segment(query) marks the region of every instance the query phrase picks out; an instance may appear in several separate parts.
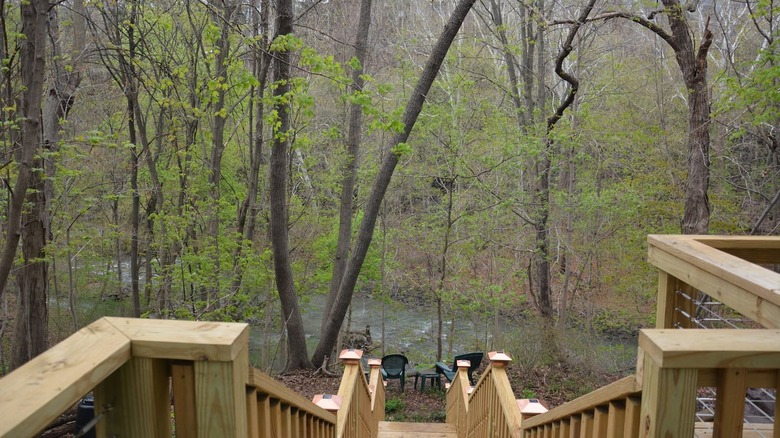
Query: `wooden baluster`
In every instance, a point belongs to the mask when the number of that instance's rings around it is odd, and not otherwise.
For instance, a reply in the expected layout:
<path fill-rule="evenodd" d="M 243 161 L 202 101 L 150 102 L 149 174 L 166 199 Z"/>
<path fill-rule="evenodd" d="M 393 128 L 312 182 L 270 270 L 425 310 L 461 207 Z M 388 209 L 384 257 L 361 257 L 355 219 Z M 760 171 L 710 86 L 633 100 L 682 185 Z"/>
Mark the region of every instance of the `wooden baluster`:
<path fill-rule="evenodd" d="M 625 402 L 621 400 L 614 400 L 609 403 L 609 410 L 607 422 L 607 429 L 606 436 L 610 438 L 622 438 L 624 435 L 626 407 Z"/>
<path fill-rule="evenodd" d="M 775 404 L 774 421 L 774 425 L 773 438 L 780 438 L 780 403 L 776 399 Z M 776 380 L 775 384 L 776 392 L 776 397 L 780 396 L 780 371 L 778 371 L 776 375 Z"/>
<path fill-rule="evenodd" d="M 256 388 L 252 387 L 248 387 L 246 391 L 247 427 L 248 436 L 254 438 L 261 438 L 259 420 L 258 397 Z"/>
<path fill-rule="evenodd" d="M 580 429 L 579 438 L 590 438 L 593 436 L 594 426 L 594 415 L 592 411 L 586 411 L 581 413 L 580 418 Z"/>
<path fill-rule="evenodd" d="M 608 406 L 597 406 L 594 410 L 594 437 L 599 438 L 606 438 L 607 434 L 608 427 L 609 415 L 610 411 Z"/>
<path fill-rule="evenodd" d="M 190 438 L 197 437 L 196 421 L 194 368 L 192 361 L 174 361 L 171 366 L 172 382 L 174 405 L 174 417 L 176 425 L 176 431 L 177 437 Z"/>
<path fill-rule="evenodd" d="M 570 419 L 570 433 L 568 438 L 577 438 L 580 436 L 581 424 L 581 415 L 573 415 Z"/>
<path fill-rule="evenodd" d="M 729 368 L 727 369 L 722 369 L 718 371 L 718 381 L 713 432 L 713 438 L 722 438 L 731 437 L 738 438 L 742 437 L 745 401 L 747 369 Z"/>
<path fill-rule="evenodd" d="M 639 438 L 640 430 L 641 406 L 641 397 L 630 397 L 626 399 L 625 407 L 626 407 L 624 430 L 622 436 L 625 438 Z"/>

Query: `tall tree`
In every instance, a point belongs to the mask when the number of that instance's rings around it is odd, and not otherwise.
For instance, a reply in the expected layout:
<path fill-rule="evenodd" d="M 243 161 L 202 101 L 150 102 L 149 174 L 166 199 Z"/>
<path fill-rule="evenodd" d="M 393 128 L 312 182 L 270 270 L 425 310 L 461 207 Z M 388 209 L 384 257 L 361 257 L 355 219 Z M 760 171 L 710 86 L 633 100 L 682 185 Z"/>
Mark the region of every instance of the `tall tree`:
<path fill-rule="evenodd" d="M 362 92 L 365 84 L 363 77 L 367 56 L 368 38 L 371 19 L 371 12 L 372 0 L 362 0 L 355 46 L 354 56 L 358 64 L 357 68 L 353 68 L 351 90 L 355 98 L 350 105 L 349 113 L 346 163 L 342 171 L 342 181 L 338 238 L 332 276 L 328 296 L 323 309 L 322 330 L 324 329 L 330 316 L 330 311 L 337 295 L 349 254 L 349 249 L 352 233 L 352 225 L 353 203 L 362 130 L 362 106 L 357 95 Z"/>
<path fill-rule="evenodd" d="M 287 201 L 288 157 L 292 135 L 291 122 L 290 67 L 294 18 L 292 0 L 279 0 L 277 14 L 277 36 L 272 46 L 274 50 L 274 109 L 277 119 L 270 161 L 270 187 L 271 229 L 275 277 L 282 309 L 282 323 L 287 333 L 287 343 L 288 347 L 286 367 L 287 371 L 302 368 L 310 368 L 312 365 L 308 357 L 304 328 L 294 284 L 290 256 L 288 230 L 288 208 Z"/>
<path fill-rule="evenodd" d="M 43 164 L 41 158 L 41 106 L 43 90 L 46 46 L 46 29 L 49 11 L 49 0 L 32 0 L 21 5 L 23 38 L 21 42 L 21 79 L 23 88 L 21 105 L 22 125 L 21 145 L 18 158 L 19 172 L 12 207 L 23 209 L 21 199 L 17 202 L 17 197 L 25 198 L 31 206 L 24 213 L 8 220 L 22 220 L 21 230 L 22 238 L 22 265 L 17 274 L 19 289 L 15 333 L 13 341 L 11 363 L 13 368 L 20 366 L 48 348 L 48 324 L 47 293 L 48 289 L 47 266 L 44 251 L 47 237 L 43 217 L 45 210 Z"/>
<path fill-rule="evenodd" d="M 391 153 L 386 154 L 372 186 L 371 193 L 366 203 L 364 214 L 352 253 L 349 259 L 340 285 L 338 294 L 333 304 L 328 321 L 313 355 L 312 361 L 315 366 L 321 365 L 325 356 L 333 349 L 342 323 L 348 309 L 361 268 L 371 242 L 381 204 L 401 154 L 420 113 L 427 95 L 451 45 L 475 0 L 459 0 L 442 33 L 434 46 L 417 83 L 407 103 L 402 119 L 404 129 L 393 138 L 392 142 L 394 146 Z"/>

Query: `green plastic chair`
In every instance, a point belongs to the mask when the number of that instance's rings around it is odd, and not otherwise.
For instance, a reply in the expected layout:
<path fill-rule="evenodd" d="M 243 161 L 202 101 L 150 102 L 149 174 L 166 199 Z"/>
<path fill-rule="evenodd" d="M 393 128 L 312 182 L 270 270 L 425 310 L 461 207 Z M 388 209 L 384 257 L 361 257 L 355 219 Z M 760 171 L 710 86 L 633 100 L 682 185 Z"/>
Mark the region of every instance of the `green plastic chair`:
<path fill-rule="evenodd" d="M 449 383 L 454 380 L 457 369 L 457 362 L 460 360 L 466 360 L 470 361 L 470 366 L 467 373 L 469 381 L 472 386 L 475 385 L 473 374 L 474 371 L 478 369 L 481 363 L 483 356 L 483 352 L 473 352 L 456 356 L 454 357 L 452 367 L 447 366 L 444 362 L 437 362 L 435 366 L 437 372 L 444 375 Z"/>
<path fill-rule="evenodd" d="M 400 380 L 401 390 L 404 391 L 405 379 L 405 375 L 406 367 L 409 361 L 403 354 L 391 354 L 382 357 L 381 369 L 380 369 L 383 379 L 386 380 L 396 379 Z"/>

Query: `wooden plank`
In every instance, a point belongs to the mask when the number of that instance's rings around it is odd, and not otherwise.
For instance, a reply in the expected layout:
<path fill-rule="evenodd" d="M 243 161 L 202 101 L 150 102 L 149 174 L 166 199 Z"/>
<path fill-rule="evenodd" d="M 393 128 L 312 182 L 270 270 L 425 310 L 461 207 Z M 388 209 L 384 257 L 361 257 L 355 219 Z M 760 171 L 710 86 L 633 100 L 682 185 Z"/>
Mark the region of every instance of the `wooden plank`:
<path fill-rule="evenodd" d="M 270 434 L 265 436 L 272 437 L 281 437 L 282 425 L 282 404 L 279 399 L 269 398 L 268 400 L 269 404 L 270 422 L 269 420 L 270 430 Z"/>
<path fill-rule="evenodd" d="M 780 402 L 776 399 L 775 403 L 774 421 L 774 425 L 773 438 L 780 438 Z M 776 375 L 775 390 L 776 388 L 776 398 L 780 395 L 780 371 L 778 371 Z"/>
<path fill-rule="evenodd" d="M 626 400 L 626 411 L 623 436 L 625 438 L 639 438 L 640 432 L 641 396 L 637 397 L 628 397 Z"/>
<path fill-rule="evenodd" d="M 171 364 L 171 379 L 173 391 L 174 407 L 174 416 L 176 427 L 176 434 L 177 438 L 193 438 L 197 437 L 197 427 L 195 401 L 195 387 L 194 366 L 192 362 L 188 361 L 176 361 Z"/>
<path fill-rule="evenodd" d="M 730 254 L 750 262 L 760 264 L 773 264 L 780 263 L 780 237 L 774 236 L 706 236 L 695 236 L 694 240 Z"/>
<path fill-rule="evenodd" d="M 776 368 L 780 361 L 780 329 L 720 329 L 716 330 L 696 329 L 683 330 L 665 329 L 644 329 L 640 331 L 639 346 L 663 368 Z"/>
<path fill-rule="evenodd" d="M 609 408 L 606 406 L 597 406 L 594 410 L 594 417 L 593 438 L 606 438 L 607 436 L 609 415 Z"/>
<path fill-rule="evenodd" d="M 571 433 L 571 429 L 570 420 L 568 419 L 562 419 L 560 423 L 560 431 L 556 438 L 569 438 Z"/>
<path fill-rule="evenodd" d="M 247 401 L 246 399 L 247 421 L 247 433 L 249 437 L 254 437 L 259 438 L 260 436 L 259 412 L 258 407 L 258 396 L 255 388 L 251 387 L 247 387 L 246 393 Z"/>
<path fill-rule="evenodd" d="M 94 391 L 96 415 L 105 407 L 110 406 L 102 420 L 97 423 L 96 428 L 97 436 L 171 436 L 169 385 L 169 373 L 167 361 L 148 358 L 132 358 L 115 372 L 96 387 Z"/>
<path fill-rule="evenodd" d="M 249 333 L 248 324 L 198 321 L 180 321 L 105 317 L 107 321 L 132 340 L 132 356 L 137 357 L 143 357 L 187 360 L 232 361 L 248 346 L 248 339 Z"/>
<path fill-rule="evenodd" d="M 743 425 L 742 434 L 742 438 L 767 438 L 772 430 L 772 424 L 762 424 L 752 423 Z M 695 438 L 714 438 L 713 423 L 696 422 L 695 425 Z"/>
<path fill-rule="evenodd" d="M 635 376 L 631 375 L 621 379 L 553 409 L 545 413 L 523 420 L 522 429 L 528 428 L 543 424 L 554 420 L 566 418 L 582 411 L 592 409 L 596 406 L 608 403 L 612 400 L 617 399 L 623 399 L 631 395 L 638 394 L 641 390 L 641 384 L 636 380 Z"/>
<path fill-rule="evenodd" d="M 747 369 L 746 386 L 749 388 L 770 388 L 775 386 L 777 378 L 777 372 L 773 369 Z M 697 386 L 700 387 L 714 387 L 718 385 L 718 369 L 700 369 Z"/>
<path fill-rule="evenodd" d="M 769 270 L 692 240 L 654 239 L 649 236 L 648 261 L 655 266 L 686 283 L 704 292 L 766 328 L 780 328 L 780 275 Z"/>
<path fill-rule="evenodd" d="M 641 416 L 643 423 L 641 427 L 641 434 L 642 438 L 688 437 L 692 436 L 696 401 L 696 369 L 660 368 L 657 364 L 645 350 L 644 376 L 641 406 Z"/>
<path fill-rule="evenodd" d="M 570 429 L 569 438 L 578 438 L 580 435 L 581 423 L 581 419 L 579 415 L 575 415 L 569 418 L 570 424 Z"/>
<path fill-rule="evenodd" d="M 591 410 L 580 414 L 580 431 L 579 438 L 589 438 L 593 437 L 594 429 L 594 416 Z"/>
<path fill-rule="evenodd" d="M 241 354 L 237 355 L 235 360 L 231 362 L 213 361 L 194 361 L 195 387 L 195 396 L 197 431 L 199 437 L 231 436 L 242 437 L 247 436 L 245 384 L 247 380 L 248 362 L 247 353 L 245 349 Z"/>
<path fill-rule="evenodd" d="M 0 409 L 3 419 L 0 423 L 0 436 L 33 436 L 70 407 L 102 381 L 122 366 L 131 356 L 130 340 L 104 319 L 100 319 L 72 335 L 65 340 L 38 356 L 0 380 Z"/>
<path fill-rule="evenodd" d="M 257 394 L 258 401 L 257 402 L 258 409 L 259 437 L 263 438 L 272 436 L 272 417 L 271 398 L 266 394 Z"/>
<path fill-rule="evenodd" d="M 620 438 L 624 437 L 625 420 L 626 412 L 626 404 L 624 400 L 616 400 L 609 403 L 609 408 L 607 423 L 607 431 L 606 436 L 610 438 Z"/>
<path fill-rule="evenodd" d="M 742 438 L 742 429 L 744 417 L 746 385 L 746 375 L 747 373 L 745 369 L 720 369 L 719 374 L 718 385 L 715 409 L 714 426 L 714 436 L 722 438 L 731 437 L 738 438 Z"/>

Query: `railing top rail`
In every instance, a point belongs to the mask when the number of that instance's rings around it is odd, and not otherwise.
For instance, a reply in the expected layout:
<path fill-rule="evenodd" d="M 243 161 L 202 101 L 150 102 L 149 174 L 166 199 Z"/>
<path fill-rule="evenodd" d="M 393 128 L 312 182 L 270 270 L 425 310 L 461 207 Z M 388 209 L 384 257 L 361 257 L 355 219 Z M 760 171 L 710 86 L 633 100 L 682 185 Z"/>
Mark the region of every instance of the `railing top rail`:
<path fill-rule="evenodd" d="M 233 361 L 240 351 L 248 345 L 249 333 L 249 325 L 244 323 L 232 323 L 201 321 L 181 321 L 106 317 L 102 319 L 112 324 L 129 338 L 132 343 L 132 356 L 138 357 L 192 360 Z"/>
<path fill-rule="evenodd" d="M 249 373 L 248 385 L 256 388 L 262 392 L 274 398 L 282 400 L 286 403 L 300 410 L 302 410 L 328 422 L 336 424 L 336 415 L 322 408 L 295 392 L 285 386 L 269 376 L 254 368 L 250 368 Z"/>
<path fill-rule="evenodd" d="M 640 331 L 639 346 L 662 368 L 751 368 L 758 369 L 777 368 L 780 363 L 780 329 L 721 329 L 717 330 L 697 329 L 678 330 L 674 329 L 644 329 Z"/>
<path fill-rule="evenodd" d="M 0 410 L 4 419 L 0 422 L 0 436 L 22 436 L 38 432 L 131 358 L 131 340 L 104 318 L 89 325 L 6 376 L 0 379 Z"/>
<path fill-rule="evenodd" d="M 594 408 L 594 407 L 606 404 L 613 400 L 622 399 L 637 394 L 641 392 L 641 383 L 637 381 L 636 376 L 631 375 L 610 384 L 555 408 L 545 413 L 523 420 L 521 424 L 522 429 L 532 428 L 553 421 L 569 417 L 580 412 Z"/>
<path fill-rule="evenodd" d="M 734 238 L 715 236 L 692 236 L 648 235 L 648 261 L 661 270 L 695 288 L 714 297 L 718 300 L 765 327 L 776 328 L 780 322 L 780 275 L 755 263 L 759 261 L 766 263 L 780 263 L 780 237 Z"/>

